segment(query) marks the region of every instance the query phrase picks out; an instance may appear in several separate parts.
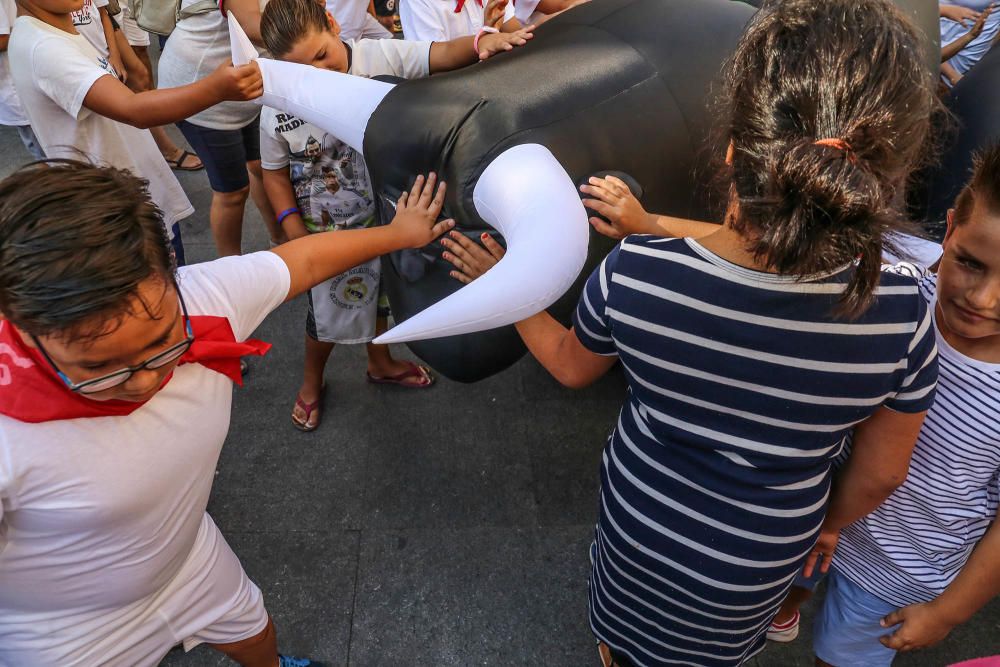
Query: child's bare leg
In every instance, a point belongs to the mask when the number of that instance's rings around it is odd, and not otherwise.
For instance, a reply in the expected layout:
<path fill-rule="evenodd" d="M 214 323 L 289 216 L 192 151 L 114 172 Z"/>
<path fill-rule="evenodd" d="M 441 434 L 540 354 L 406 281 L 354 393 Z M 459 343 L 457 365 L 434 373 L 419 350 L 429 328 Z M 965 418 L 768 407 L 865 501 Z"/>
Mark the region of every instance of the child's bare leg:
<path fill-rule="evenodd" d="M 800 607 L 811 598 L 813 593 L 808 589 L 793 585 L 790 589 L 777 614 L 773 619 L 773 623 L 779 624 L 783 624 L 791 620 L 795 613 L 799 611 Z"/>
<path fill-rule="evenodd" d="M 394 376 L 405 372 L 410 369 L 410 363 L 393 359 L 388 345 L 378 345 L 369 342 L 367 346 L 368 362 L 368 373 L 372 376 L 378 378 Z M 388 329 L 387 317 L 379 317 L 376 321 L 376 335 L 383 333 Z"/>
<path fill-rule="evenodd" d="M 273 622 L 269 619 L 266 628 L 259 634 L 238 642 L 223 644 L 210 644 L 212 648 L 221 652 L 244 667 L 278 667 L 279 662 L 276 639 L 276 634 Z"/>
<path fill-rule="evenodd" d="M 259 160 L 247 163 L 247 167 L 250 181 L 250 194 L 268 230 L 271 242 L 275 244 L 280 244 L 288 241 L 287 236 L 277 223 L 275 211 L 271 205 L 263 185 L 262 168 Z"/>
<path fill-rule="evenodd" d="M 249 186 L 232 192 L 213 192 L 212 201 L 210 209 L 210 223 L 213 237 L 219 256 L 240 255 L 242 251 L 241 246 L 242 228 L 245 205 L 249 191 Z"/>
<path fill-rule="evenodd" d="M 325 366 L 336 344 L 316 340 L 307 334 L 305 338 L 305 346 L 303 382 L 298 395 L 302 402 L 308 405 L 318 401 L 322 389 Z M 297 405 L 293 409 L 293 418 L 301 424 L 312 427 L 319 421 L 319 412 L 314 411 L 306 423 L 306 412 Z"/>

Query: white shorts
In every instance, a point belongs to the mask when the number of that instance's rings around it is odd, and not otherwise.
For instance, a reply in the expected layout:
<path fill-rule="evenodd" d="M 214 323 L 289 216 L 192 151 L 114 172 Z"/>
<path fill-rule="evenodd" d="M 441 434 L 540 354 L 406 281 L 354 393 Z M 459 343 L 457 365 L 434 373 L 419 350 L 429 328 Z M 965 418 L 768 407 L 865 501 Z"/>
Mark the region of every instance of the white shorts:
<path fill-rule="evenodd" d="M 150 44 L 150 37 L 148 33 L 140 28 L 135 21 L 127 4 L 122 2 L 122 12 L 115 17 L 120 25 L 128 43 L 132 46 L 148 47 Z"/>
<path fill-rule="evenodd" d="M 155 594 L 123 608 L 57 615 L 32 613 L 16 619 L 21 631 L 12 633 L 13 642 L 5 640 L 0 649 L 0 664 L 29 665 L 36 667 L 156 667 L 173 646 L 182 643 L 186 651 L 202 643 L 232 643 L 255 636 L 264 630 L 268 621 L 260 590 L 246 575 L 239 561 L 210 517 L 205 513 L 190 555 L 173 579 Z"/>

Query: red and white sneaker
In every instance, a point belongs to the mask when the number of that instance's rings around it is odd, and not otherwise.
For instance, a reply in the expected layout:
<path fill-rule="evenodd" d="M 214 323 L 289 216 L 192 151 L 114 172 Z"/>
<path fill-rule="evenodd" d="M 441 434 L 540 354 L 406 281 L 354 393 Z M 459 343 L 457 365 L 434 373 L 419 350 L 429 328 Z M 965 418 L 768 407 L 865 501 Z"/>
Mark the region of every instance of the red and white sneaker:
<path fill-rule="evenodd" d="M 800 615 L 797 610 L 792 618 L 783 623 L 778 623 L 772 622 L 766 634 L 767 640 L 782 643 L 789 643 L 796 639 L 799 633 Z"/>

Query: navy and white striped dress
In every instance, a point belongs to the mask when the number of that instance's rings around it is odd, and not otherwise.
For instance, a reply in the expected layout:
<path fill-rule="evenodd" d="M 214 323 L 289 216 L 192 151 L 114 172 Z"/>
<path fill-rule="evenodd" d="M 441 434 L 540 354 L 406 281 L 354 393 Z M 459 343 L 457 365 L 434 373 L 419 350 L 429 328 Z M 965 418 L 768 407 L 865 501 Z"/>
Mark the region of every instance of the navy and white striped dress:
<path fill-rule="evenodd" d="M 939 361 L 939 391 L 920 431 L 906 480 L 878 509 L 842 531 L 833 566 L 860 587 L 884 601 L 899 607 L 931 601 L 949 586 L 967 562 L 976 545 L 996 518 L 1000 497 L 1000 365 L 969 358 L 951 347 L 938 331 Z M 920 290 L 934 312 L 937 275 L 928 274 L 920 281 Z"/>
<path fill-rule="evenodd" d="M 912 277 L 883 274 L 876 304 L 854 323 L 839 321 L 830 316 L 851 269 L 800 279 L 748 270 L 719 258 L 693 240 L 634 236 L 623 241 L 590 277 L 574 318 L 576 334 L 591 352 L 621 357 L 630 391 L 603 456 L 599 518 L 592 553 L 590 620 L 595 635 L 638 665 L 738 665 L 762 649 L 766 628 L 816 538 L 826 510 L 832 463 L 851 428 L 883 405 L 902 412 L 921 412 L 931 405 L 937 373 L 935 338 L 928 311 Z"/>

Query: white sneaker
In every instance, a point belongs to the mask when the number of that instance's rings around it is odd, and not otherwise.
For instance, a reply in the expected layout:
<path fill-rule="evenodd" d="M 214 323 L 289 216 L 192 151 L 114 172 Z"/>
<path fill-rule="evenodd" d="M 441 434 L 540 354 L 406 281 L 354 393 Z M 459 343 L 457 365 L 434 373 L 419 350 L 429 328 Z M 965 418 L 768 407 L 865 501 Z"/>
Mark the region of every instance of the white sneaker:
<path fill-rule="evenodd" d="M 800 615 L 797 610 L 792 618 L 786 622 L 780 624 L 772 622 L 768 629 L 766 636 L 767 640 L 782 643 L 789 643 L 796 639 L 799 633 Z"/>

